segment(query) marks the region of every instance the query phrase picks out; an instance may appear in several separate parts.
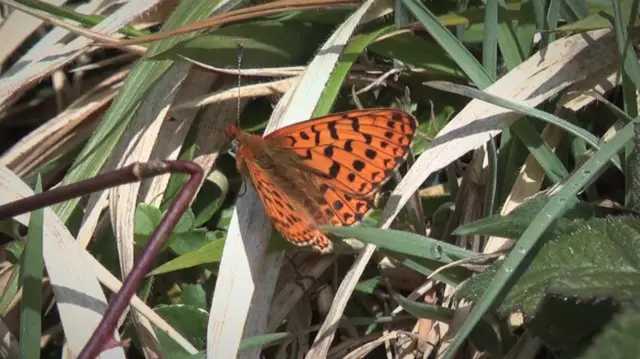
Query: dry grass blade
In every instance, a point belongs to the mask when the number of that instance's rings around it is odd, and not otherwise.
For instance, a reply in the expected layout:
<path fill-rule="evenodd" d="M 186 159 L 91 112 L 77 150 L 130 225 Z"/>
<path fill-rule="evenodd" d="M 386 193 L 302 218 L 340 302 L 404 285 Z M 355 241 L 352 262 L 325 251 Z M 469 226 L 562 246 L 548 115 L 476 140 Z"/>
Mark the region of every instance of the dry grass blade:
<path fill-rule="evenodd" d="M 89 125 L 87 130 L 82 131 L 84 136 L 79 132 L 79 127 L 85 127 L 85 121 L 98 118 L 101 111 L 117 94 L 122 85 L 122 81 L 129 73 L 130 68 L 124 68 L 100 83 L 75 101 L 57 116 L 23 138 L 0 157 L 0 161 L 18 174 L 23 175 L 47 161 L 60 150 L 60 146 L 70 141 L 74 143 L 85 140 L 95 126 L 97 121 Z"/>
<path fill-rule="evenodd" d="M 3 40 L 0 46 L 0 64 L 3 64 L 7 59 L 22 43 L 25 40 L 43 24 L 43 21 L 20 11 L 14 11 L 2 22 L 2 26 L 0 26 L 0 36 Z M 61 5 L 66 2 L 63 0 L 54 0 L 49 2 L 53 5 Z"/>
<path fill-rule="evenodd" d="M 199 96 L 194 99 L 193 98 L 188 101 L 180 103 L 171 108 L 172 112 L 176 112 L 184 109 L 195 108 L 225 101 L 236 98 L 252 98 L 256 97 L 283 94 L 297 82 L 298 78 L 288 78 L 290 79 L 276 80 L 270 82 L 244 86 L 240 88 L 235 87 L 233 88 L 221 90 L 211 94 L 203 96 Z"/>
<path fill-rule="evenodd" d="M 17 98 L 30 86 L 56 69 L 71 61 L 79 55 L 81 50 L 92 42 L 85 38 L 78 38 L 65 45 L 54 45 L 44 48 L 34 47 L 2 77 L 0 84 L 0 109 L 5 108 L 11 100 Z M 161 0 L 141 0 L 127 3 L 99 24 L 91 29 L 94 31 L 107 34 L 116 31 L 156 5 Z"/>

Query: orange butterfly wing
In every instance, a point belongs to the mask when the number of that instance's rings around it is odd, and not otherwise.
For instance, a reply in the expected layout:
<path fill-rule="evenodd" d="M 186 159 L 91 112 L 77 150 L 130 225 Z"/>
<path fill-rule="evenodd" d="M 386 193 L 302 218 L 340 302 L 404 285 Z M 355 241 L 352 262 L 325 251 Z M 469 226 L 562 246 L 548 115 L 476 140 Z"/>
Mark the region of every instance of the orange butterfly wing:
<path fill-rule="evenodd" d="M 322 252 L 331 251 L 331 242 L 317 227 L 322 224 L 351 225 L 361 220 L 373 206 L 375 197 L 384 183 L 393 175 L 393 171 L 402 163 L 415 133 L 417 123 L 411 115 L 392 109 L 372 109 L 351 111 L 313 119 L 279 129 L 260 139 L 235 129 L 228 135 L 241 141 L 237 152 L 238 168 L 247 170 L 265 207 L 277 230 L 292 243 L 298 245 L 311 245 Z"/>
<path fill-rule="evenodd" d="M 308 169 L 328 178 L 335 182 L 335 188 L 354 195 L 368 196 L 377 191 L 390 177 L 403 160 L 415 133 L 417 123 L 413 117 L 401 111 L 392 109 L 371 109 L 344 112 L 306 121 L 282 128 L 267 135 L 264 139 L 280 141 L 281 147 L 295 151 Z"/>
<path fill-rule="evenodd" d="M 322 218 L 321 214 L 313 212 L 314 201 L 305 201 L 300 194 L 292 194 L 290 189 L 286 189 L 273 173 L 257 165 L 252 161 L 246 161 L 245 165 L 265 209 L 266 214 L 271 220 L 275 228 L 291 243 L 300 246 L 310 245 L 321 252 L 331 252 L 331 242 L 324 233 L 317 228 L 317 224 L 328 224 L 330 223 L 319 222 L 317 218 Z"/>

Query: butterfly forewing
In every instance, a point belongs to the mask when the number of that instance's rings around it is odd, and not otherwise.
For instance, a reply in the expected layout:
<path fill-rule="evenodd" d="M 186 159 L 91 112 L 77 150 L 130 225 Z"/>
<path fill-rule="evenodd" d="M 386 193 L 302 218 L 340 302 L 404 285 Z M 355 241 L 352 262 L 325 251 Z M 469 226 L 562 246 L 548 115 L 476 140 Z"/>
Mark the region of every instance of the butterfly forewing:
<path fill-rule="evenodd" d="M 324 224 L 351 225 L 360 221 L 373 206 L 375 196 L 404 159 L 416 129 L 416 120 L 410 115 L 394 109 L 354 110 L 306 121 L 279 129 L 262 138 L 249 135 L 236 128 L 229 132 L 230 136 L 240 141 L 237 153 L 238 159 L 238 168 L 246 168 L 270 218 L 276 228 L 287 240 L 297 245 L 310 245 L 324 253 L 331 250 L 331 243 L 318 226 Z"/>
<path fill-rule="evenodd" d="M 299 157 L 301 165 L 331 180 L 334 188 L 357 196 L 369 196 L 375 193 L 404 159 L 416 129 L 416 122 L 413 117 L 401 111 L 390 109 L 377 109 L 345 112 L 303 122 L 280 129 L 268 135 L 266 139 L 272 138 L 278 141 L 283 148 L 293 150 Z"/>

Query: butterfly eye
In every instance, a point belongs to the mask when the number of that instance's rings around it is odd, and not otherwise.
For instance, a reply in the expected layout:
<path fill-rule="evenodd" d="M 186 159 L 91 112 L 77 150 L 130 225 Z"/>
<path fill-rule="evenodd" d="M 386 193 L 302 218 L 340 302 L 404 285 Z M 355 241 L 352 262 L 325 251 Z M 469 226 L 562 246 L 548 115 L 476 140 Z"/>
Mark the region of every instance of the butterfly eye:
<path fill-rule="evenodd" d="M 233 152 L 236 152 L 239 145 L 239 141 L 237 139 L 233 139 L 232 141 L 231 139 L 231 147 Z"/>

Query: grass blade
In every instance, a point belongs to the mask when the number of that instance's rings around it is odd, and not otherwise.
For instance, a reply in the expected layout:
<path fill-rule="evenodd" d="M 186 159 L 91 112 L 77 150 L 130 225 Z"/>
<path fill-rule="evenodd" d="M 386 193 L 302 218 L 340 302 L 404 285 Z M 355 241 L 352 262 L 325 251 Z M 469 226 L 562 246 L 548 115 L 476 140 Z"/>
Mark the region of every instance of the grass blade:
<path fill-rule="evenodd" d="M 42 279 L 44 267 L 43 258 L 43 231 L 44 209 L 39 209 L 32 212 L 30 217 L 28 233 L 28 240 L 25 247 L 24 254 L 24 260 L 21 270 L 21 281 L 23 285 L 23 293 L 20 312 L 20 352 L 22 358 L 32 358 L 36 359 L 40 357 L 40 341 L 42 329 L 41 314 L 41 310 L 42 300 L 41 296 L 42 290 Z M 35 193 L 42 193 L 42 185 L 40 176 L 38 176 L 36 184 Z"/>

